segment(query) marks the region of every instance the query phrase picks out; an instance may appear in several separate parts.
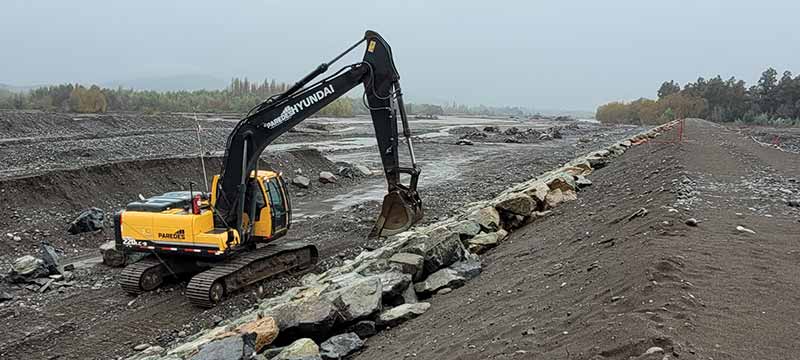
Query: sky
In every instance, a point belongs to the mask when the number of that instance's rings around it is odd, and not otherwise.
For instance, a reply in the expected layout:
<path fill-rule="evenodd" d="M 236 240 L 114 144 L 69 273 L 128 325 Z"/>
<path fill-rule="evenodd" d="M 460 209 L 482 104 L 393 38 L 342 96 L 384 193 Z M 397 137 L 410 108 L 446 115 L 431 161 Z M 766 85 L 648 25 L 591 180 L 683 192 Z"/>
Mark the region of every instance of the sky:
<path fill-rule="evenodd" d="M 363 1 L 169 0 L 105 1 L 73 0 L 4 0 L 0 7 L 0 82 L 19 86 L 73 82 L 100 84 L 129 79 L 193 75 L 212 76 L 226 81 L 235 76 L 293 82 L 361 38 L 366 28 L 379 32 L 391 45 L 406 97 L 409 101 L 522 106 L 535 109 L 592 110 L 607 101 L 653 97 L 664 80 L 693 81 L 699 76 L 735 76 L 752 84 L 767 67 L 800 73 L 800 29 L 797 25 L 800 2 L 792 0 L 685 0 L 653 1 L 641 0 L 481 1 L 451 0 Z M 360 50 L 345 60 L 355 63 L 364 51 Z"/>

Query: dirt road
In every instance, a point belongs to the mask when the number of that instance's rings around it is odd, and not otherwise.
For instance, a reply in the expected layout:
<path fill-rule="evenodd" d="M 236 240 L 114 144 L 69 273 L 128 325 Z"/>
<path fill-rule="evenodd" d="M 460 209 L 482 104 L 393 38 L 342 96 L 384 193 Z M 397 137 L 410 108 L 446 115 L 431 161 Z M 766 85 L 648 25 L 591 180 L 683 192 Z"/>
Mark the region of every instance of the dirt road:
<path fill-rule="evenodd" d="M 579 200 L 559 208 L 556 214 L 518 230 L 502 245 L 483 257 L 485 272 L 462 288 L 430 299 L 431 309 L 422 316 L 370 339 L 358 359 L 414 358 L 421 359 L 795 359 L 800 357 L 800 306 L 800 209 L 786 205 L 787 198 L 800 198 L 800 160 L 798 156 L 755 144 L 751 138 L 706 121 L 692 120 L 686 123 L 685 141 L 680 144 L 650 143 L 633 148 L 606 168 L 600 169 L 591 177 L 594 184 L 579 195 Z M 699 221 L 697 227 L 684 224 L 691 217 Z"/>

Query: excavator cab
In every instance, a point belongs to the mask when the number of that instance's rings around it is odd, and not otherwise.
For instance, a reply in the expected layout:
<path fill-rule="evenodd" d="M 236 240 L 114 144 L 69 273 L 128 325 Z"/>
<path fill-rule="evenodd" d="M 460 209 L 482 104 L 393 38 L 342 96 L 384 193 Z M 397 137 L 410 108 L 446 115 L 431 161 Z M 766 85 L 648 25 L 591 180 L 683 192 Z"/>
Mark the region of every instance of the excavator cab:
<path fill-rule="evenodd" d="M 285 235 L 291 224 L 291 204 L 288 190 L 285 182 L 279 173 L 265 170 L 252 171 L 247 183 L 245 198 L 245 203 L 250 205 L 242 215 L 243 219 L 243 232 L 244 243 L 266 243 Z M 213 189 L 217 189 L 217 183 L 220 175 L 216 175 L 213 179 Z M 212 191 L 211 200 L 212 207 L 216 202 L 216 191 Z M 251 215 L 253 220 L 251 225 Z"/>

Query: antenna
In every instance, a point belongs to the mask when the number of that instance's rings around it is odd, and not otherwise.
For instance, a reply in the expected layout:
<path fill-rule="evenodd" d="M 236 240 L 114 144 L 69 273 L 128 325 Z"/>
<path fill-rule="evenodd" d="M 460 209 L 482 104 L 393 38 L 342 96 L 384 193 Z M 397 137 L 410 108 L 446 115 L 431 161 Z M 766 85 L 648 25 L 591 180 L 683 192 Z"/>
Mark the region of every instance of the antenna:
<path fill-rule="evenodd" d="M 197 129 L 197 137 L 198 145 L 200 152 L 200 157 L 203 174 L 203 179 L 205 184 L 206 192 L 210 192 L 204 160 L 204 150 L 201 138 L 201 127 L 198 119 L 196 113 L 194 113 L 194 118 L 196 123 Z"/>

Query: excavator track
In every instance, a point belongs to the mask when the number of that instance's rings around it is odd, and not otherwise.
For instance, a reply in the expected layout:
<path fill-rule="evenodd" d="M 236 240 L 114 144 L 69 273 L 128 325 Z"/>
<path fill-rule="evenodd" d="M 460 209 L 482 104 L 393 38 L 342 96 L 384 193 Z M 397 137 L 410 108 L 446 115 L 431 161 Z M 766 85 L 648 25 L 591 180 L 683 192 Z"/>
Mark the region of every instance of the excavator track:
<path fill-rule="evenodd" d="M 186 288 L 186 295 L 192 304 L 201 307 L 212 307 L 223 299 L 226 295 L 251 284 L 278 274 L 296 270 L 304 270 L 315 264 L 318 258 L 318 252 L 315 246 L 310 243 L 297 241 L 274 245 L 270 244 L 247 253 L 242 254 L 226 262 L 193 276 Z"/>
<path fill-rule="evenodd" d="M 119 282 L 123 290 L 131 294 L 140 294 L 154 289 L 161 285 L 163 281 L 163 273 L 165 269 L 165 265 L 155 257 L 150 256 L 139 261 L 124 268 L 120 275 Z"/>

